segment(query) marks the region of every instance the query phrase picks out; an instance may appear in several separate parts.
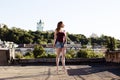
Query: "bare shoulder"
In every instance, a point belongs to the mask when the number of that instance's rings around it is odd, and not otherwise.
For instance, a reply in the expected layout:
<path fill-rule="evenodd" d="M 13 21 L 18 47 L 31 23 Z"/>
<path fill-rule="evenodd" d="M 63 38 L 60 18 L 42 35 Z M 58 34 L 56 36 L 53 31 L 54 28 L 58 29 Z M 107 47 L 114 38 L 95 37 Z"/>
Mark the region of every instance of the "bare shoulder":
<path fill-rule="evenodd" d="M 66 35 L 66 30 L 64 30 L 63 31 Z"/>
<path fill-rule="evenodd" d="M 58 30 L 54 30 L 54 33 L 58 32 L 56 31 Z"/>
<path fill-rule="evenodd" d="M 55 36 L 57 34 L 57 30 L 55 30 L 54 33 Z"/>
<path fill-rule="evenodd" d="M 62 32 L 66 32 L 65 28 L 64 30 L 63 28 Z"/>

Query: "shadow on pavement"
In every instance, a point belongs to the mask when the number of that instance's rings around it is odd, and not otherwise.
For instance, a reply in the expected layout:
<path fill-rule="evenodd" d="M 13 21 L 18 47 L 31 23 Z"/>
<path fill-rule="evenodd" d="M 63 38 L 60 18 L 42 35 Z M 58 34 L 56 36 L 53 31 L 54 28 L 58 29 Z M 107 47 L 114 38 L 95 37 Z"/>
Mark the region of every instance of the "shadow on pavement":
<path fill-rule="evenodd" d="M 4 78 L 0 78 L 0 80 L 11 80 L 15 79 L 13 80 L 17 79 L 21 79 L 19 80 L 25 79 L 26 80 L 26 78 L 30 79 L 31 80 L 37 77 L 39 78 L 40 76 L 42 79 L 39 80 L 43 80 L 43 78 L 41 77 L 44 77 L 44 80 L 49 80 L 51 73 L 51 69 L 49 67 L 48 71 L 46 71 L 36 74 L 35 74 L 22 75 L 18 76 L 20 75 L 8 77 Z M 55 76 L 58 74 L 51 74 Z"/>
<path fill-rule="evenodd" d="M 70 67 L 68 68 L 71 68 L 67 70 L 68 75 L 71 76 L 79 76 L 86 75 L 95 74 L 100 76 L 100 77 L 104 76 L 104 77 L 108 76 L 107 77 L 109 76 L 113 79 L 110 80 L 120 80 L 120 79 L 118 79 L 112 78 L 113 77 L 109 74 L 117 75 L 115 76 L 120 76 L 120 64 L 110 63 L 106 63 L 108 64 L 88 64 L 89 67 L 82 68 L 78 68 L 80 67 L 74 69 Z"/>

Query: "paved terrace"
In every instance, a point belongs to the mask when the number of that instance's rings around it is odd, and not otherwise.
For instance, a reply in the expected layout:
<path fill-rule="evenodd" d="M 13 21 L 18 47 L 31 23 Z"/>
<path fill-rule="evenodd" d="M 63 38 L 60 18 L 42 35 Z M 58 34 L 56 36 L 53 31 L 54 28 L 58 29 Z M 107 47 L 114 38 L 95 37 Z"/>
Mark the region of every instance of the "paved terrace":
<path fill-rule="evenodd" d="M 25 65 L 19 66 L 21 65 L 13 66 L 0 66 L 0 80 L 120 80 L 120 66 L 119 64 L 107 63 L 102 64 L 100 63 L 95 64 L 97 63 L 88 64 L 87 62 L 87 64 L 71 65 L 70 64 L 66 66 L 67 70 L 67 73 L 64 73 L 62 70 L 62 66 L 60 66 L 59 72 L 57 75 L 56 70 L 55 64 L 51 65 L 50 63 L 50 65 L 46 64 L 42 65 L 44 64 L 36 65 Z"/>

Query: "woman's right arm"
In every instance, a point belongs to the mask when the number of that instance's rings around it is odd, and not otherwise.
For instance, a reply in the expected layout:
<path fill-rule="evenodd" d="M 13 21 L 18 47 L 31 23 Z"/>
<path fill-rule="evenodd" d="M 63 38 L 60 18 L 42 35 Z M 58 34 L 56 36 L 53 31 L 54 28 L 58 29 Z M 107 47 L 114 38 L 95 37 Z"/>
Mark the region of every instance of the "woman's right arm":
<path fill-rule="evenodd" d="M 55 47 L 56 40 L 57 36 L 56 33 L 57 35 L 56 29 L 54 33 L 54 38 L 53 47 Z"/>

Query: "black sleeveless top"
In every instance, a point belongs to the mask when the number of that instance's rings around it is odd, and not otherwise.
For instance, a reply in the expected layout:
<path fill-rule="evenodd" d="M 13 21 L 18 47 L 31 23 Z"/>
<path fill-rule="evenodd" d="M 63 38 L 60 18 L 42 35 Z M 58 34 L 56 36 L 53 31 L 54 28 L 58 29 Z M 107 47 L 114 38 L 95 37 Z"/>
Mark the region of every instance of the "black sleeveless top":
<path fill-rule="evenodd" d="M 65 33 L 63 32 L 59 32 L 57 33 L 57 37 L 56 41 L 63 42 L 63 37 L 64 39 Z"/>

